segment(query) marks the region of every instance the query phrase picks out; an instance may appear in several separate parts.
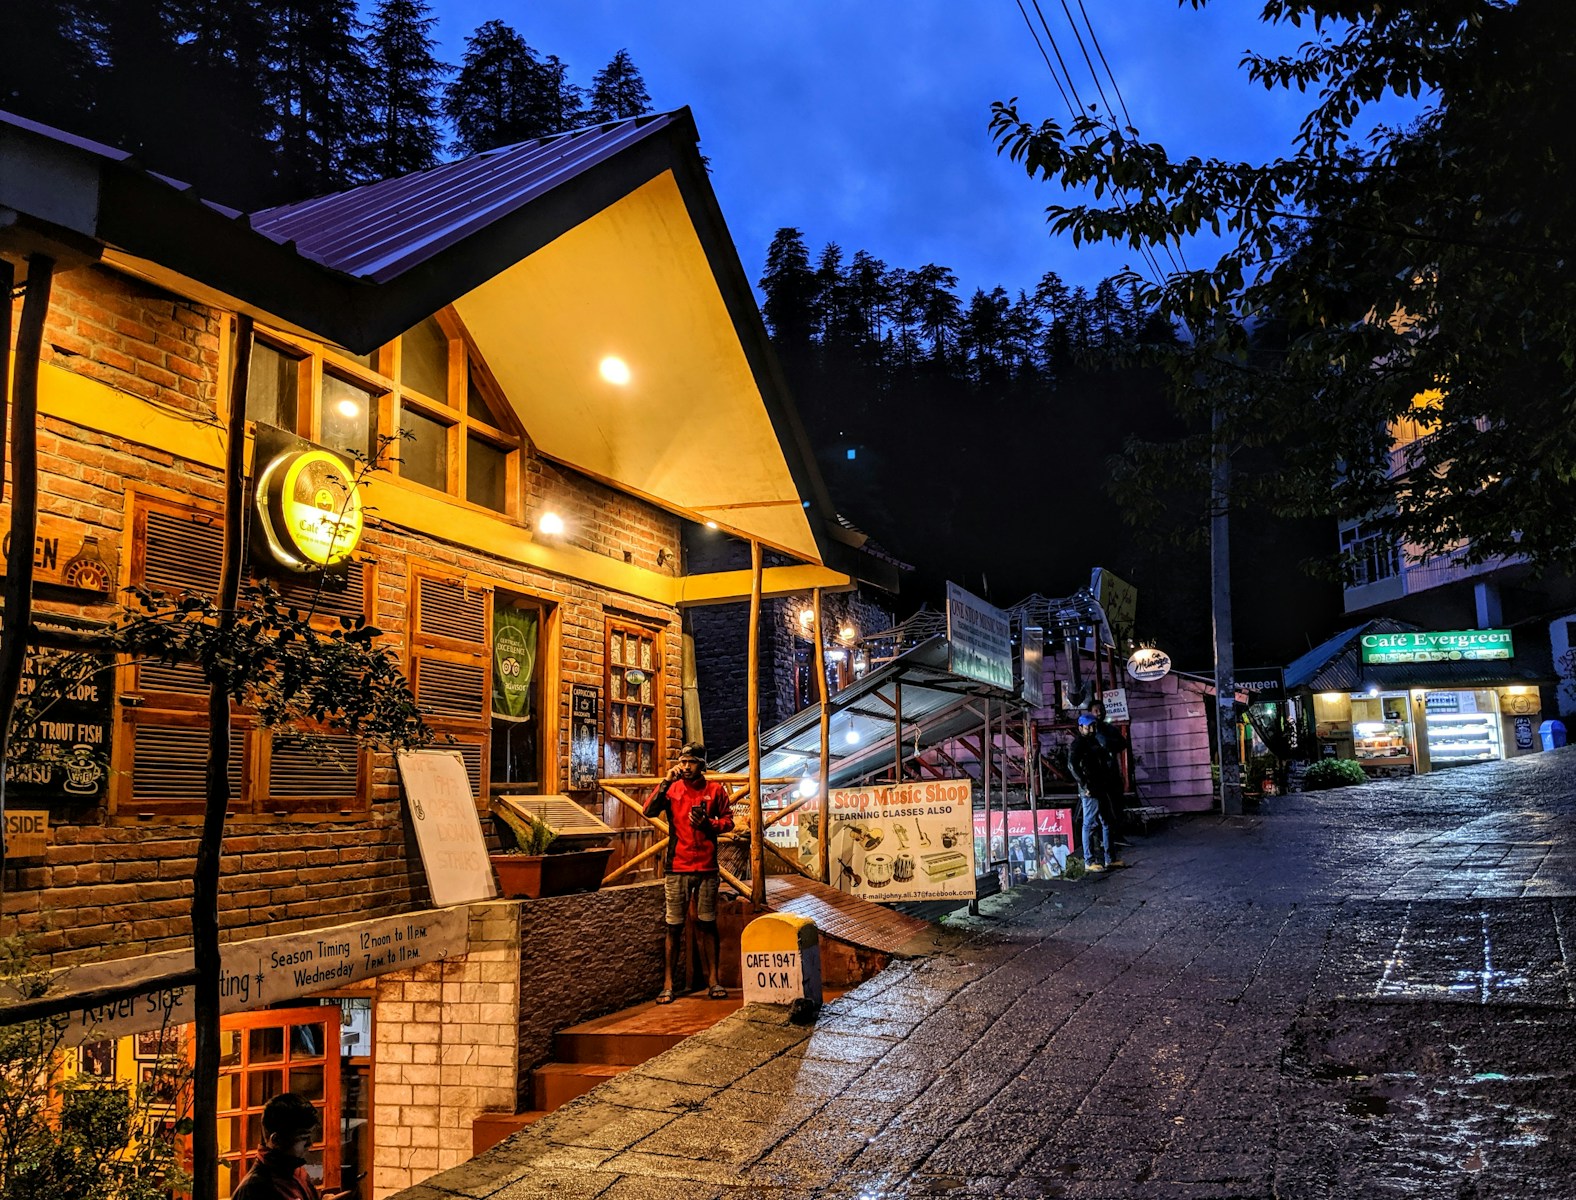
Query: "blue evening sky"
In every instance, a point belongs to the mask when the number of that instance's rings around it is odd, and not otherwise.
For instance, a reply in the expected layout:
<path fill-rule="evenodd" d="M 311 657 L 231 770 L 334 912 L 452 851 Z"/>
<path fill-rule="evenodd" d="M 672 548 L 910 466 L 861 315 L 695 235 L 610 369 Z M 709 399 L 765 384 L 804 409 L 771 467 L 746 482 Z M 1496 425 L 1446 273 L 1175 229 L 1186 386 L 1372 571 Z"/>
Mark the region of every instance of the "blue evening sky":
<path fill-rule="evenodd" d="M 720 202 L 750 279 L 758 279 L 768 241 L 781 225 L 801 227 L 814 255 L 829 240 L 910 269 L 931 261 L 954 269 L 964 299 L 977 287 L 1031 288 L 1046 269 L 1088 285 L 1137 259 L 1131 250 L 1104 246 L 1080 249 L 1049 235 L 1043 216 L 1054 190 L 996 153 L 986 131 L 992 100 L 1020 97 L 1020 113 L 1033 121 L 1068 115 L 1015 0 L 685 0 L 667 4 L 642 0 L 432 0 L 443 58 L 458 64 L 466 36 L 485 19 L 504 19 L 541 54 L 556 53 L 583 87 L 619 48 L 628 48 L 658 109 L 693 108 Z M 1200 13 L 1171 0 L 1083 0 L 1141 136 L 1179 153 L 1260 159 L 1286 151 L 1306 100 L 1253 87 L 1237 64 L 1245 50 L 1289 49 L 1306 35 L 1257 23 L 1258 0 L 1216 0 Z M 1087 102 L 1094 89 L 1059 0 L 1039 0 Z"/>

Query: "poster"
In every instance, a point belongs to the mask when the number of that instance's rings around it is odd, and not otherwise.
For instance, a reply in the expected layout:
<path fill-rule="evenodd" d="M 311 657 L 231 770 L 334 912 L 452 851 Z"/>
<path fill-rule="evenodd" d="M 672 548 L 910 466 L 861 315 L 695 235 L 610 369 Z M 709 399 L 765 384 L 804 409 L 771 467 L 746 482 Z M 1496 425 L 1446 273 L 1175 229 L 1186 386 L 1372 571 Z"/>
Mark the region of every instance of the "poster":
<path fill-rule="evenodd" d="M 598 736 L 600 713 L 600 688 L 594 685 L 574 684 L 571 688 L 571 741 L 569 786 L 571 790 L 586 790 L 596 788 L 600 755 Z"/>
<path fill-rule="evenodd" d="M 25 656 L 19 694 L 24 697 L 34 694 L 40 680 L 69 666 L 73 674 L 64 694 L 48 702 L 36 720 L 14 732 L 6 765 L 6 802 L 24 804 L 94 803 L 102 801 L 107 791 L 113 719 L 114 670 L 110 656 L 94 656 L 58 650 L 31 648 Z"/>
<path fill-rule="evenodd" d="M 1006 838 L 1003 846 L 1002 814 L 996 810 L 990 817 L 992 843 L 990 856 L 985 855 L 986 814 L 982 811 L 974 814 L 973 823 L 976 861 L 1008 862 L 1013 884 L 1036 878 L 1047 879 L 1060 877 L 1065 867 L 1067 856 L 1077 849 L 1071 808 L 1041 808 L 1035 815 L 1026 810 L 1011 810 L 1007 813 Z M 1031 816 L 1038 816 L 1039 844 L 1036 848 Z"/>
<path fill-rule="evenodd" d="M 830 793 L 830 863 L 833 884 L 841 890 L 871 901 L 888 902 L 952 899 L 966 900 L 975 898 L 975 857 L 972 833 L 972 780 L 950 779 L 851 789 L 833 789 Z M 801 862 L 813 865 L 818 859 L 817 824 L 801 808 L 797 844 Z"/>

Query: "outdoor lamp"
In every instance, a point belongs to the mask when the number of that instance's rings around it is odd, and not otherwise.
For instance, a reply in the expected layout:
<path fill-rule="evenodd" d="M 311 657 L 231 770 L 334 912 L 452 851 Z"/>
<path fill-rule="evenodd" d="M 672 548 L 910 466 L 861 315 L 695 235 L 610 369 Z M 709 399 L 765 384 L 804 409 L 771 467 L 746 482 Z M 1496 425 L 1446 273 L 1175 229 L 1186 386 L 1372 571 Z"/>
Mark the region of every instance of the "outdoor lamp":
<path fill-rule="evenodd" d="M 565 529 L 564 521 L 559 515 L 551 511 L 547 511 L 542 514 L 538 521 L 538 531 L 545 535 L 552 536 L 561 535 Z"/>

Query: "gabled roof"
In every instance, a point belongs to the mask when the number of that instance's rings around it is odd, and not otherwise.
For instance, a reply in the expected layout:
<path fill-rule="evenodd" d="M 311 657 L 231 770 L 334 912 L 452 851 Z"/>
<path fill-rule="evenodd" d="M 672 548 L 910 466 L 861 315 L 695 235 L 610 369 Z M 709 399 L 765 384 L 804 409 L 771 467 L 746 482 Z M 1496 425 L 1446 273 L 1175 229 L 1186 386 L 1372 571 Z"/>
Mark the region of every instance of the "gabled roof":
<path fill-rule="evenodd" d="M 506 147 L 422 172 L 247 216 L 201 200 L 190 187 L 143 170 L 123 152 L 0 113 L 0 233 L 14 248 L 39 242 L 104 262 L 178 293 L 364 353 L 452 304 L 539 452 L 551 459 L 679 514 L 896 590 L 896 570 L 857 549 L 859 538 L 838 525 L 698 152 L 693 118 L 683 109 Z M 634 373 L 629 387 L 609 387 L 596 370 L 606 356 L 623 357 Z"/>

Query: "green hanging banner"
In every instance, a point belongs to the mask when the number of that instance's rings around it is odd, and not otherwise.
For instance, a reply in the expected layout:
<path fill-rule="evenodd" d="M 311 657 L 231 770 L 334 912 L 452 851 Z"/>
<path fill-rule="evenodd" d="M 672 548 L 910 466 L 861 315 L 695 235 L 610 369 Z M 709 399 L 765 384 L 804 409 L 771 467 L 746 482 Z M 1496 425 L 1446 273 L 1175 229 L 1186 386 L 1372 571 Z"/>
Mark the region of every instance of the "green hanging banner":
<path fill-rule="evenodd" d="M 534 611 L 500 607 L 494 612 L 492 708 L 495 715 L 516 719 L 531 717 L 531 694 L 538 639 L 538 617 Z"/>

